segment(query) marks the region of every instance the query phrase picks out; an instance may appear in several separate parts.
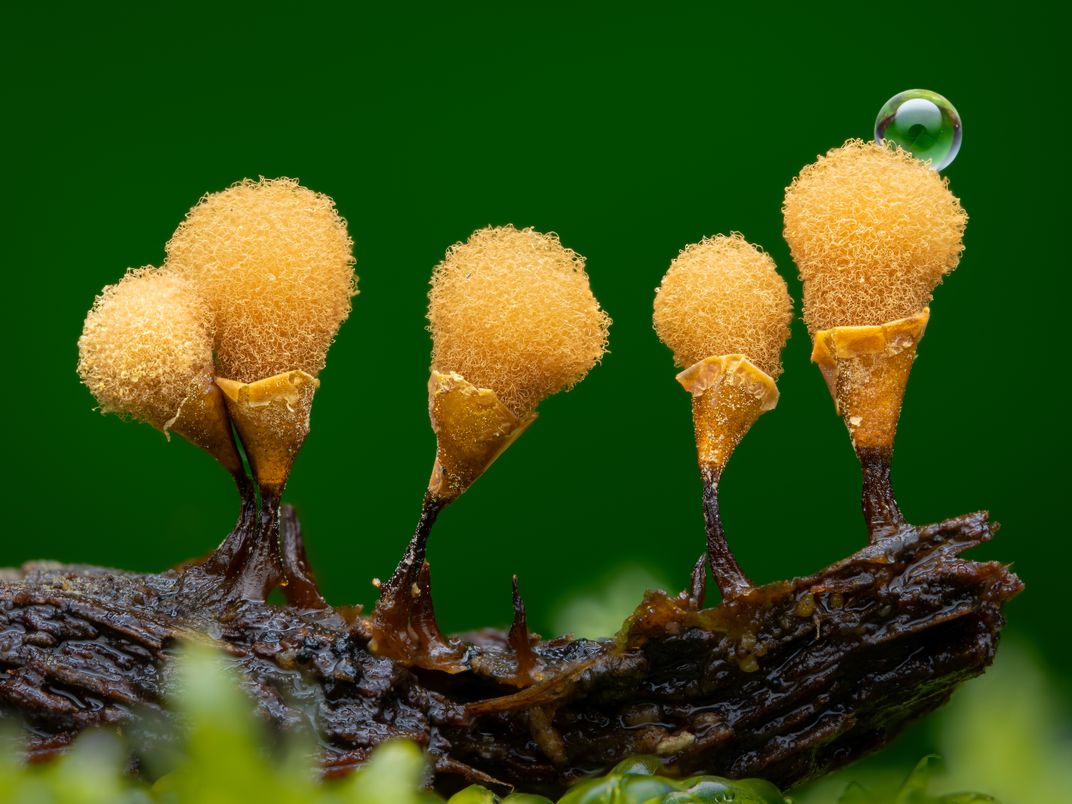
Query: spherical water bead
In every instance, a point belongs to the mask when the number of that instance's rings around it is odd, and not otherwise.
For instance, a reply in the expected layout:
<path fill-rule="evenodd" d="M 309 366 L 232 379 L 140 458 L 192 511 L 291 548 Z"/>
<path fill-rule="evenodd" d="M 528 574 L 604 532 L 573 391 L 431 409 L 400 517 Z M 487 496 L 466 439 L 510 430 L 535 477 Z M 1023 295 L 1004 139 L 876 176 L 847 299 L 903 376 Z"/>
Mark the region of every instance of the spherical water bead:
<path fill-rule="evenodd" d="M 875 139 L 877 143 L 893 142 L 923 160 L 929 160 L 934 170 L 942 170 L 954 161 L 960 147 L 962 135 L 961 119 L 953 105 L 942 95 L 928 90 L 914 89 L 899 93 L 886 102 L 878 114 L 875 125 Z"/>

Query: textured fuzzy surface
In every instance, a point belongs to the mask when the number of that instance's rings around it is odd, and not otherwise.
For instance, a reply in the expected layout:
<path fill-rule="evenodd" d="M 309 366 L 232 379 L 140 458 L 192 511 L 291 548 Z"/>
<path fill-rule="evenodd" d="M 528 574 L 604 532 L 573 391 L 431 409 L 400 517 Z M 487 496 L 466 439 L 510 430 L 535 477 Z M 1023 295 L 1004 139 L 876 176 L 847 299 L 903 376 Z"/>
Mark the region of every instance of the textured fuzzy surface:
<path fill-rule="evenodd" d="M 708 357 L 739 353 L 776 379 L 782 372 L 780 354 L 788 337 L 792 311 L 792 299 L 770 256 L 735 233 L 729 236 L 719 235 L 685 247 L 672 263 L 656 292 L 654 307 L 654 325 L 659 337 L 672 350 L 678 367 L 686 368 Z"/>
<path fill-rule="evenodd" d="M 934 287 L 958 265 L 967 216 L 943 177 L 906 151 L 852 139 L 804 168 L 786 191 L 784 206 L 784 234 L 804 282 L 804 318 L 812 332 L 837 326 L 878 325 L 915 314 L 929 304 Z"/>
<path fill-rule="evenodd" d="M 351 298 L 356 291 L 351 238 L 330 197 L 314 192 L 287 178 L 262 180 L 244 180 L 221 192 L 208 194 L 190 211 L 167 245 L 166 268 L 192 280 L 212 308 L 215 318 L 217 363 L 220 376 L 248 382 L 298 368 L 314 376 L 324 367 L 327 349 L 350 310 Z"/>
<path fill-rule="evenodd" d="M 433 340 L 432 368 L 445 373 L 457 372 L 475 386 L 490 388 L 515 415 L 525 416 L 545 397 L 574 385 L 600 360 L 606 348 L 610 320 L 593 296 L 584 267 L 584 258 L 562 245 L 556 235 L 505 226 L 480 229 L 465 242 L 453 245 L 433 271 L 428 317 Z"/>
<path fill-rule="evenodd" d="M 212 384 L 212 344 L 210 311 L 189 282 L 177 275 L 146 267 L 129 271 L 121 281 L 104 289 L 87 316 L 79 343 L 78 374 L 99 403 L 102 411 L 132 416 L 163 430 L 175 417 L 186 398 Z"/>

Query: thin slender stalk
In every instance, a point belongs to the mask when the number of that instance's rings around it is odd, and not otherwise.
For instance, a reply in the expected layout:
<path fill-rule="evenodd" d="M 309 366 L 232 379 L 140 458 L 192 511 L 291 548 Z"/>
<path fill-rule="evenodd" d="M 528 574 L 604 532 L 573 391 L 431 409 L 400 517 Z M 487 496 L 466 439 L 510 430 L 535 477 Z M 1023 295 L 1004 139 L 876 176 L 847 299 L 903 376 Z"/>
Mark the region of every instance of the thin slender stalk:
<path fill-rule="evenodd" d="M 380 642 L 406 641 L 404 636 L 419 592 L 417 583 L 426 557 L 427 544 L 431 530 L 440 512 L 450 501 L 427 491 L 424 497 L 417 526 L 404 554 L 392 576 L 381 588 L 381 594 L 374 613 L 375 630 L 381 635 Z"/>
<path fill-rule="evenodd" d="M 327 608 L 327 604 L 322 595 L 310 566 L 301 533 L 300 524 L 292 507 L 283 507 L 280 531 L 280 546 L 286 581 L 283 587 L 283 594 L 288 603 L 301 608 L 314 609 Z"/>
<path fill-rule="evenodd" d="M 391 578 L 383 587 L 383 595 L 394 593 L 410 586 L 415 582 L 426 557 L 427 544 L 431 530 L 439 514 L 449 501 L 439 497 L 430 492 L 426 492 L 417 526 L 404 554 Z"/>
<path fill-rule="evenodd" d="M 687 601 L 696 609 L 700 609 L 704 607 L 706 592 L 707 551 L 705 551 L 694 564 L 690 577 L 690 584 L 688 589 L 682 593 Z"/>
<path fill-rule="evenodd" d="M 700 469 L 703 482 L 703 502 L 707 539 L 707 550 L 713 576 L 724 599 L 732 598 L 749 589 L 752 585 L 737 562 L 729 547 L 724 534 L 720 516 L 718 496 L 718 486 L 721 470 L 713 464 L 701 464 Z"/>
<path fill-rule="evenodd" d="M 512 585 L 513 621 L 507 636 L 507 641 L 515 654 L 517 665 L 516 677 L 522 686 L 532 683 L 532 673 L 540 662 L 533 649 L 527 622 L 525 605 L 520 593 L 517 574 L 512 576 Z"/>

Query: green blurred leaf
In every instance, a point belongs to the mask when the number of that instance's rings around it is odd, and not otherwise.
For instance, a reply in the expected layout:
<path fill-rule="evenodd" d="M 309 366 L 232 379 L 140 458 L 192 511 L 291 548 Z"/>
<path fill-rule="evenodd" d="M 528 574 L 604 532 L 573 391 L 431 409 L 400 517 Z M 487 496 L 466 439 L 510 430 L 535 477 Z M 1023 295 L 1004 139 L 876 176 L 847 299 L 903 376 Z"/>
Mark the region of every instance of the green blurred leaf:
<path fill-rule="evenodd" d="M 1004 642 L 992 668 L 980 678 L 970 682 L 955 695 L 941 722 L 941 743 L 949 770 L 947 774 L 949 786 L 962 790 L 984 790 L 1011 804 L 1029 804 L 1072 801 L 1072 736 L 1064 703 L 1036 657 L 1024 646 L 1014 642 Z"/>
<path fill-rule="evenodd" d="M 734 802 L 738 804 L 787 804 L 775 786 L 761 780 L 749 779 L 735 781 L 713 776 L 696 776 L 681 780 L 668 779 L 655 773 L 663 767 L 659 758 L 648 756 L 635 756 L 621 762 L 606 776 L 581 783 L 571 789 L 558 804 L 688 804 L 708 802 Z"/>
<path fill-rule="evenodd" d="M 519 793 L 514 793 L 501 798 L 480 785 L 472 785 L 455 794 L 448 800 L 448 804 L 553 804 L 550 800 L 542 796 Z"/>
<path fill-rule="evenodd" d="M 414 743 L 407 741 L 389 741 L 378 748 L 368 765 L 361 772 L 350 775 L 342 784 L 342 800 L 354 804 L 416 804 L 434 799 L 421 792 L 428 771 L 425 759 L 421 751 Z"/>
<path fill-rule="evenodd" d="M 857 782 L 851 782 L 842 794 L 838 799 L 838 804 L 876 804 L 874 797 L 861 785 Z"/>
<path fill-rule="evenodd" d="M 931 779 L 934 766 L 941 761 L 936 755 L 929 755 L 924 757 L 916 764 L 894 799 L 894 804 L 930 804 L 935 800 L 927 792 Z"/>
<path fill-rule="evenodd" d="M 646 568 L 639 566 L 625 566 L 617 569 L 600 581 L 586 585 L 584 592 L 570 597 L 559 607 L 553 625 L 556 633 L 571 634 L 576 637 L 594 639 L 611 636 L 617 633 L 625 619 L 632 613 L 647 590 L 669 588 L 665 582 Z"/>
<path fill-rule="evenodd" d="M 472 785 L 460 791 L 448 799 L 448 804 L 499 804 L 500 798 L 482 786 L 476 785 Z"/>

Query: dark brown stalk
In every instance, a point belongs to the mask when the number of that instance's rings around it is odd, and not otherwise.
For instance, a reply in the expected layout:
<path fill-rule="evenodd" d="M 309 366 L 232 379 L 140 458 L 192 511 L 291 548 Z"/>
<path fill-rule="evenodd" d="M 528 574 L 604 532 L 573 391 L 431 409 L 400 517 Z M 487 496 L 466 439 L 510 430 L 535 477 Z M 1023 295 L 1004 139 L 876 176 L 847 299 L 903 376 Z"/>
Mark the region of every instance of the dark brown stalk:
<path fill-rule="evenodd" d="M 282 590 L 286 601 L 293 606 L 306 609 L 327 608 L 328 606 L 319 589 L 309 562 L 301 532 L 300 524 L 293 507 L 287 506 L 282 509 L 279 540 L 286 580 Z"/>
<path fill-rule="evenodd" d="M 425 621 L 417 632 L 411 627 L 414 617 L 431 605 L 429 592 L 422 601 L 422 587 L 418 582 L 422 573 L 427 573 L 426 562 L 427 543 L 433 526 L 439 514 L 450 502 L 428 491 L 424 497 L 418 524 L 403 556 L 392 576 L 381 588 L 381 595 L 371 620 L 373 638 L 380 652 L 403 661 L 412 655 L 415 660 L 420 657 L 419 645 L 422 639 L 435 638 Z"/>
<path fill-rule="evenodd" d="M 263 718 L 283 731 L 312 727 L 321 735 L 324 771 L 338 774 L 364 761 L 373 747 L 393 737 L 409 737 L 425 747 L 436 771 L 435 785 L 445 793 L 470 781 L 554 794 L 576 779 L 605 770 L 629 754 L 656 754 L 672 776 L 699 772 L 766 778 L 784 788 L 827 772 L 881 746 L 912 721 L 942 704 L 962 681 L 983 671 L 993 656 L 1003 623 L 1002 606 L 1022 588 L 1003 563 L 966 561 L 959 553 L 990 538 L 993 530 L 982 513 L 900 531 L 811 576 L 744 589 L 714 608 L 702 608 L 702 571 L 683 595 L 649 592 L 616 639 L 529 641 L 534 668 L 528 680 L 519 680 L 521 626 L 511 636 L 487 629 L 447 640 L 435 624 L 427 563 L 421 559 L 411 590 L 409 655 L 400 660 L 372 651 L 371 622 L 347 609 L 284 607 L 219 594 L 226 580 L 197 566 L 151 576 L 93 567 L 34 564 L 0 573 L 0 714 L 26 723 L 30 754 L 40 759 L 64 748 L 82 729 L 110 725 L 128 727 L 146 710 L 159 713 L 139 725 L 149 742 L 173 739 L 162 704 L 173 693 L 175 645 L 193 635 L 221 646 Z M 289 530 L 288 563 L 302 555 L 297 527 Z M 450 662 L 422 657 L 443 647 L 451 649 Z"/>
<path fill-rule="evenodd" d="M 240 501 L 240 516 L 234 528 L 217 548 L 202 564 L 205 571 L 219 574 L 225 572 L 239 552 L 248 550 L 246 543 L 252 536 L 256 525 L 258 509 L 256 493 L 253 482 L 243 470 L 232 475 L 236 485 Z"/>
<path fill-rule="evenodd" d="M 422 502 L 422 506 L 418 524 L 403 556 L 392 577 L 384 587 L 384 594 L 410 585 L 414 582 L 426 558 L 427 543 L 432 529 L 440 512 L 450 502 L 427 491 Z"/>
<path fill-rule="evenodd" d="M 706 596 L 707 571 L 708 559 L 706 551 L 698 559 L 695 563 L 691 574 L 689 587 L 682 594 L 685 601 L 693 608 L 703 608 Z"/>
<path fill-rule="evenodd" d="M 862 495 L 862 508 L 871 543 L 895 534 L 906 524 L 892 489 L 890 474 L 891 468 L 892 448 L 859 448 L 857 452 L 863 474 Z"/>
<path fill-rule="evenodd" d="M 224 589 L 228 598 L 257 601 L 265 601 L 271 591 L 282 583 L 285 577 L 282 568 L 279 541 L 279 518 L 281 490 L 261 486 L 261 496 L 259 518 L 250 538 L 245 539 L 225 571 Z"/>
<path fill-rule="evenodd" d="M 751 587 L 751 583 L 737 562 L 726 540 L 721 521 L 718 496 L 718 486 L 721 470 L 713 464 L 700 464 L 703 487 L 703 504 L 708 554 L 713 576 L 724 599 L 728 599 L 743 593 Z"/>
<path fill-rule="evenodd" d="M 525 605 L 520 593 L 517 575 L 513 575 L 512 580 L 513 621 L 507 636 L 507 641 L 516 658 L 517 669 L 516 680 L 519 686 L 527 686 L 536 680 L 534 674 L 540 663 L 532 647 L 533 640 L 539 642 L 539 637 L 530 633 L 528 629 Z"/>

